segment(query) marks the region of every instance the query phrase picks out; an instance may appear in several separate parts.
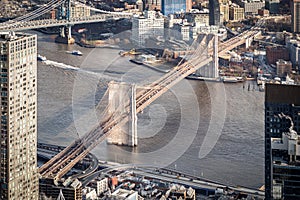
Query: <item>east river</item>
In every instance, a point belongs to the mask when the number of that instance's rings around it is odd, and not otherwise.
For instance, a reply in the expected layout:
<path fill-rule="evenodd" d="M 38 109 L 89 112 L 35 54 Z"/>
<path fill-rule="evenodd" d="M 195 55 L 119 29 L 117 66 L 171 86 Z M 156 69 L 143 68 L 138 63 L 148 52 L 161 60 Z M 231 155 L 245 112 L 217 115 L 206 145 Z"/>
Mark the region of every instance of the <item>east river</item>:
<path fill-rule="evenodd" d="M 248 187 L 257 188 L 264 184 L 264 93 L 258 91 L 254 82 L 228 84 L 198 81 L 185 79 L 154 102 L 142 113 L 138 115 L 138 130 L 139 144 L 137 148 L 120 147 L 106 144 L 105 140 L 92 151 L 99 159 L 123 163 L 129 163 L 167 167 L 230 185 L 240 185 Z M 45 63 L 38 62 L 38 141 L 61 145 L 67 145 L 91 129 L 100 118 L 101 109 L 105 103 L 100 101 L 110 80 L 121 80 L 128 83 L 136 83 L 140 87 L 155 80 L 164 75 L 163 74 L 130 62 L 128 57 L 122 57 L 118 55 L 119 50 L 104 48 L 87 49 L 74 45 L 67 45 L 54 43 L 54 36 L 33 32 L 38 34 L 38 53 L 47 57 L 49 61 Z M 84 56 L 75 56 L 69 53 L 73 50 L 80 50 Z M 81 70 L 72 70 L 69 66 L 81 68 Z M 99 100 L 101 106 L 97 107 Z M 247 90 L 250 83 L 250 91 Z"/>

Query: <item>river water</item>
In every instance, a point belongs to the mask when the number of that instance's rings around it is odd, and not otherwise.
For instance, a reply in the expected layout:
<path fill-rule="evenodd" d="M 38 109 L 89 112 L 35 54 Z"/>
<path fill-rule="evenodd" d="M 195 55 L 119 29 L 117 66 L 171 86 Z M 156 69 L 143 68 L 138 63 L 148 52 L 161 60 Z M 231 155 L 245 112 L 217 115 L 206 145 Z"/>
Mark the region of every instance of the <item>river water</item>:
<path fill-rule="evenodd" d="M 141 114 L 138 114 L 138 130 L 139 144 L 137 148 L 119 147 L 112 145 L 107 145 L 105 141 L 98 145 L 93 152 L 99 159 L 124 163 L 131 163 L 167 167 L 227 184 L 258 188 L 264 183 L 264 93 L 257 91 L 254 82 L 231 84 L 213 83 L 185 79 L 159 98 Z M 119 57 L 118 50 L 104 48 L 88 49 L 82 48 L 76 45 L 71 46 L 54 43 L 54 36 L 34 32 L 38 35 L 38 52 L 52 62 L 38 63 L 38 142 L 45 142 L 53 144 L 66 145 L 86 132 L 99 120 L 101 108 L 95 110 L 95 105 L 99 102 L 105 91 L 109 80 L 120 80 L 141 86 L 151 82 L 164 75 L 163 74 L 129 62 L 129 57 Z M 67 52 L 77 49 L 82 52 L 83 56 L 74 56 Z M 81 71 L 66 69 L 68 65 L 81 68 Z M 250 84 L 250 91 L 248 91 L 248 84 Z"/>

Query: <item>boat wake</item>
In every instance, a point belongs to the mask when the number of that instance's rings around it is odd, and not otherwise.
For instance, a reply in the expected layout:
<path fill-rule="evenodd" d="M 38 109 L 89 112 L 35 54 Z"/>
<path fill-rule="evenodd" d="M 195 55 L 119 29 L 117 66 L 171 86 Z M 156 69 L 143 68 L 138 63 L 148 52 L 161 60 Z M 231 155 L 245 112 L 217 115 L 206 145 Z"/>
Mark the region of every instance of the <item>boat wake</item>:
<path fill-rule="evenodd" d="M 83 73 L 95 76 L 99 78 L 101 78 L 109 80 L 116 80 L 117 78 L 106 75 L 102 74 L 104 73 L 99 73 L 91 71 L 85 69 L 81 69 L 81 68 L 69 65 L 62 63 L 57 62 L 55 61 L 47 60 L 43 62 L 43 63 L 47 65 L 52 66 L 66 70 L 70 70 L 80 72 L 78 73 Z"/>

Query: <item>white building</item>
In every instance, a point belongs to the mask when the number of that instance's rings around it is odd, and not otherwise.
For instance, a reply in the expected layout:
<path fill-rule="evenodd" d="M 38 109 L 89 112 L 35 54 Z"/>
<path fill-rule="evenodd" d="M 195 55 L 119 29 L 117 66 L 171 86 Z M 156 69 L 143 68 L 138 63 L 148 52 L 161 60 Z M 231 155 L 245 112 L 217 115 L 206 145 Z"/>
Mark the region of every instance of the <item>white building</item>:
<path fill-rule="evenodd" d="M 105 178 L 99 181 L 97 181 L 97 195 L 100 195 L 107 190 L 108 190 L 108 178 Z"/>
<path fill-rule="evenodd" d="M 237 0 L 237 4 L 241 6 L 243 9 L 244 7 L 245 16 L 248 15 L 256 15 L 258 14 L 258 10 L 261 9 L 265 8 L 265 1 L 263 0 Z"/>
<path fill-rule="evenodd" d="M 173 28 L 175 32 L 175 38 L 179 40 L 188 41 L 192 40 L 191 39 L 190 35 L 190 31 L 192 26 L 190 24 L 186 23 L 183 23 L 179 24 L 175 24 Z"/>
<path fill-rule="evenodd" d="M 297 68 L 300 69 L 300 42 L 299 40 L 291 39 L 287 41 L 287 46 L 289 50 L 290 61 L 292 62 L 293 68 L 299 67 Z"/>
<path fill-rule="evenodd" d="M 174 14 L 170 14 L 168 17 L 166 25 L 167 25 L 167 28 L 173 28 L 174 24 L 179 24 L 183 22 L 183 19 L 181 18 L 176 18 L 175 19 Z"/>
<path fill-rule="evenodd" d="M 155 11 L 145 11 L 145 12 L 144 16 L 134 16 L 132 22 L 132 34 L 131 38 L 133 43 L 139 46 L 141 46 L 145 45 L 146 40 L 150 37 L 163 37 L 164 35 L 164 20 L 163 16 L 159 13 Z"/>
<path fill-rule="evenodd" d="M 98 199 L 96 191 L 94 188 L 86 187 L 88 188 L 83 189 L 83 196 L 84 196 L 86 200 L 96 200 Z"/>
<path fill-rule="evenodd" d="M 225 29 L 224 31 L 224 28 L 220 28 L 217 26 L 194 26 L 190 28 L 190 34 L 191 38 L 196 39 L 199 34 L 214 34 L 218 35 L 221 40 L 225 38 L 226 38 L 227 33 Z"/>
<path fill-rule="evenodd" d="M 37 36 L 24 33 L 2 32 L 0 35 L 0 59 L 1 77 L 0 81 L 1 87 L 1 120 L 0 127 L 1 131 L 0 144 L 0 184 L 2 188 L 0 190 L 0 199 L 25 199 L 38 200 L 39 184 L 37 168 Z"/>
<path fill-rule="evenodd" d="M 118 189 L 112 193 L 111 196 L 111 197 L 115 198 L 119 198 L 125 200 L 142 200 L 143 198 L 139 196 L 137 191 L 129 190 L 122 189 Z"/>
<path fill-rule="evenodd" d="M 288 154 L 291 159 L 289 160 L 299 160 L 300 156 L 300 138 L 295 131 L 291 131 L 291 132 L 284 133 L 282 134 L 282 138 L 271 138 L 272 144 L 272 149 L 280 150 L 284 150 L 287 151 Z"/>
<path fill-rule="evenodd" d="M 90 8 L 77 3 L 75 3 L 71 6 L 70 11 L 70 18 L 76 18 L 85 17 L 89 17 L 91 15 L 90 12 Z"/>

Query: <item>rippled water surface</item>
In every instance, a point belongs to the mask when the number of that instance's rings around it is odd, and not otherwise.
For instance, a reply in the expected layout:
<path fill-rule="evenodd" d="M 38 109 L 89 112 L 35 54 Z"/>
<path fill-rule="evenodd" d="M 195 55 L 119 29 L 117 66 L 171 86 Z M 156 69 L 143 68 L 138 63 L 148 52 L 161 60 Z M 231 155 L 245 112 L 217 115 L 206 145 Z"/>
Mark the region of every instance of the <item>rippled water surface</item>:
<path fill-rule="evenodd" d="M 263 185 L 264 151 L 264 130 L 263 126 L 264 106 L 264 94 L 255 90 L 253 81 L 245 83 L 245 88 L 250 84 L 251 91 L 243 88 L 243 83 L 233 84 L 226 84 L 188 80 L 184 80 L 163 95 L 141 114 L 138 114 L 138 127 L 139 145 L 134 149 L 109 145 L 102 141 L 93 152 L 101 159 L 120 162 L 164 166 L 225 183 L 253 187 L 259 187 Z M 131 83 L 137 83 L 140 87 L 164 75 L 163 74 L 130 62 L 128 57 L 118 57 L 119 50 L 107 49 L 85 49 L 76 45 L 70 46 L 54 43 L 54 36 L 38 34 L 38 50 L 40 54 L 46 56 L 52 63 L 38 63 L 38 141 L 62 145 L 66 145 L 86 132 L 100 116 L 98 112 L 93 114 L 95 107 L 105 92 L 109 80 L 120 80 Z M 81 57 L 72 55 L 67 52 L 75 49 L 79 50 L 85 55 Z M 203 157 L 199 158 L 199 153 L 201 146 L 209 153 Z M 82 69 L 78 71 L 69 69 L 64 65 L 57 63 L 62 63 Z"/>

